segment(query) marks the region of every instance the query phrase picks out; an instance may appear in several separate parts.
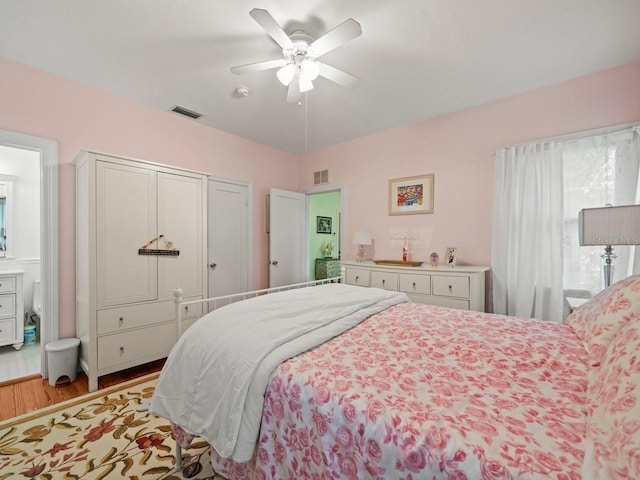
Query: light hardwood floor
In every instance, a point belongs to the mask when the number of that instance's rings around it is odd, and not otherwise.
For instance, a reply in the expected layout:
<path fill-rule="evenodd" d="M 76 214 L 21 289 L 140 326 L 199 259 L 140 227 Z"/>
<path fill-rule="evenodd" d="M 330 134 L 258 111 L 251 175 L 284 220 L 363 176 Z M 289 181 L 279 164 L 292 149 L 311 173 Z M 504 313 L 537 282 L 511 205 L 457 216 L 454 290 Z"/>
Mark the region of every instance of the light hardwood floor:
<path fill-rule="evenodd" d="M 88 380 L 84 372 L 79 372 L 75 381 L 63 386 L 52 387 L 47 380 L 43 379 L 39 374 L 14 381 L 0 383 L 0 421 L 49 406 L 88 393 Z M 98 378 L 99 389 L 109 387 L 128 380 L 161 370 L 165 360 L 164 359 Z"/>

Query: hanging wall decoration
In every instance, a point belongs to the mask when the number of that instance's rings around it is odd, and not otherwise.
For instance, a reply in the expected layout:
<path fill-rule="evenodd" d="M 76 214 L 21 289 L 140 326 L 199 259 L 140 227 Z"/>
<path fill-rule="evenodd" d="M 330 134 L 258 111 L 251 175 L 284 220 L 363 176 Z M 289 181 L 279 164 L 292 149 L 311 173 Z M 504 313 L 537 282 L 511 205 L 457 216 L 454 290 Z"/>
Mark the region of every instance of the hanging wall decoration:
<path fill-rule="evenodd" d="M 434 174 L 427 174 L 418 176 L 401 178 L 389 180 L 389 215 L 425 214 L 434 212 Z"/>
<path fill-rule="evenodd" d="M 332 234 L 332 218 L 323 216 L 317 216 L 317 233 L 322 234 Z"/>
<path fill-rule="evenodd" d="M 179 256 L 180 252 L 179 250 L 175 248 L 173 242 L 169 241 L 162 234 L 154 238 L 149 241 L 138 250 L 139 255 L 171 256 Z M 153 249 L 147 247 L 151 246 L 155 242 L 159 242 L 161 239 L 164 243 L 165 249 Z"/>

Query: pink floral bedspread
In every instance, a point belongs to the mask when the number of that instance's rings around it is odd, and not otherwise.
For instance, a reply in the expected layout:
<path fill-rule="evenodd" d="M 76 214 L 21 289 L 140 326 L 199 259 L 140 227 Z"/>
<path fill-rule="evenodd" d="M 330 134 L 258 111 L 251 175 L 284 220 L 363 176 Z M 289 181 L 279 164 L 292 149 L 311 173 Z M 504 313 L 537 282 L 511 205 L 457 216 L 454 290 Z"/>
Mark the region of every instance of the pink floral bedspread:
<path fill-rule="evenodd" d="M 587 353 L 568 325 L 560 324 L 408 303 L 395 306 L 375 315 L 339 337 L 280 365 L 269 382 L 256 454 L 250 463 L 238 464 L 211 453 L 214 470 L 230 479 L 336 479 L 391 478 L 414 479 L 581 479 L 586 425 Z"/>

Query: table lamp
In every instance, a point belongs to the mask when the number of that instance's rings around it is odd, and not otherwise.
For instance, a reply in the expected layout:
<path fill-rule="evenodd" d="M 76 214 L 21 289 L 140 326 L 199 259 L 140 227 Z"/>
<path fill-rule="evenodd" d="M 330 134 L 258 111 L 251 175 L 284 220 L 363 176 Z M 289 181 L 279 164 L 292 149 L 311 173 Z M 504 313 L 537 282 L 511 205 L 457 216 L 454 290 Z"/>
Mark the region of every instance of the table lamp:
<path fill-rule="evenodd" d="M 362 231 L 354 232 L 353 237 L 352 244 L 358 245 L 357 261 L 362 262 L 366 260 L 365 247 L 363 246 L 368 245 L 366 246 L 372 245 L 372 238 L 371 233 Z"/>
<path fill-rule="evenodd" d="M 611 285 L 612 259 L 617 257 L 613 254 L 613 245 L 640 245 L 640 205 L 627 205 L 625 206 L 608 206 L 597 208 L 584 208 L 579 213 L 579 245 L 584 246 L 604 246 L 604 253 L 601 257 L 605 262 L 603 267 L 604 273 L 605 289 Z"/>

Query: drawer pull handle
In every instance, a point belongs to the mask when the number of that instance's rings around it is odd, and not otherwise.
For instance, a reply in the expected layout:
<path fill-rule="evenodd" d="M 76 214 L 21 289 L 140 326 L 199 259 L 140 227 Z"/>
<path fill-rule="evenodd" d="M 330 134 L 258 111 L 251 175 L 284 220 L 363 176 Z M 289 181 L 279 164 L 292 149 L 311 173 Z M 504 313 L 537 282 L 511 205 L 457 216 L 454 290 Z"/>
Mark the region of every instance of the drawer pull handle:
<path fill-rule="evenodd" d="M 452 285 L 449 285 L 449 292 L 452 292 Z"/>
<path fill-rule="evenodd" d="M 385 282 L 384 278 L 382 281 L 382 285 L 384 286 Z"/>
<path fill-rule="evenodd" d="M 122 317 L 119 317 L 119 322 L 120 326 L 122 326 L 124 322 L 124 317 L 120 316 Z"/>
<path fill-rule="evenodd" d="M 355 279 L 356 282 L 358 282 L 359 278 L 359 276 L 356 276 Z"/>
<path fill-rule="evenodd" d="M 415 290 L 416 286 L 416 284 L 414 281 L 413 283 L 413 287 Z"/>
<path fill-rule="evenodd" d="M 123 345 L 122 347 L 121 345 L 120 350 L 120 356 L 123 356 L 125 352 Z"/>
<path fill-rule="evenodd" d="M 189 306 L 185 306 L 184 308 L 186 314 L 187 313 L 189 312 Z"/>

